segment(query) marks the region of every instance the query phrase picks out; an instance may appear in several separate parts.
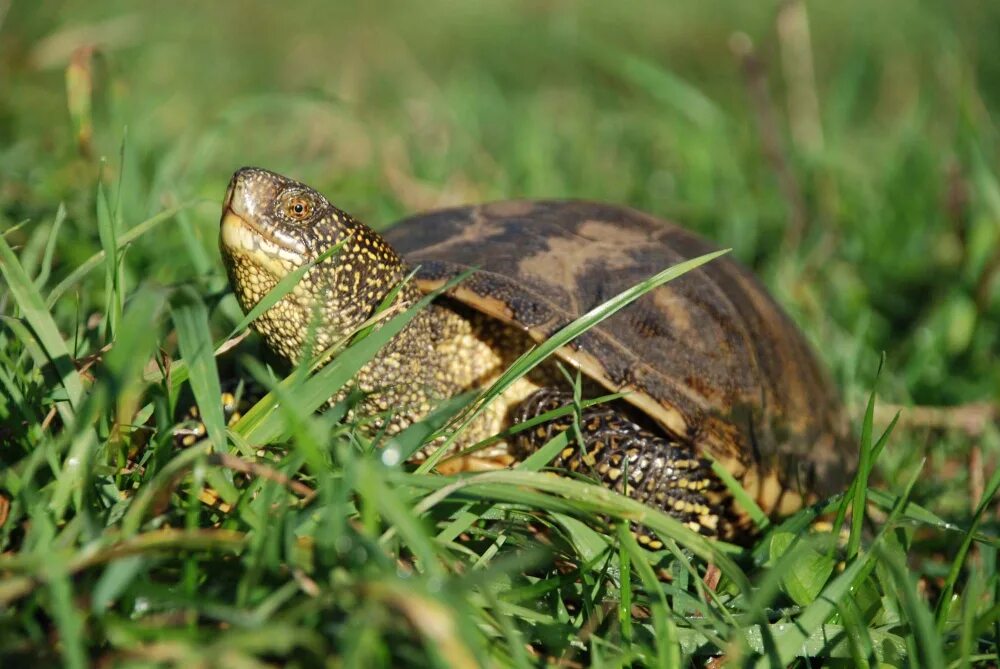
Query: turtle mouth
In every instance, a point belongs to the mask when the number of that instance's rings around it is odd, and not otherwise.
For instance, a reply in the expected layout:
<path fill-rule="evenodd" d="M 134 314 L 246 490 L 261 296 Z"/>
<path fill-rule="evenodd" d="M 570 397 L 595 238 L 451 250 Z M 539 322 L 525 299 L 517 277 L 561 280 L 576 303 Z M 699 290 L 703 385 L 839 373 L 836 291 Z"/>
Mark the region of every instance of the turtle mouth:
<path fill-rule="evenodd" d="M 254 256 L 262 255 L 295 263 L 301 263 L 305 261 L 308 249 L 302 242 L 279 230 L 261 223 L 246 212 L 241 211 L 238 198 L 234 199 L 232 186 L 225 199 L 220 227 L 220 235 L 222 244 L 234 252 L 242 252 Z"/>

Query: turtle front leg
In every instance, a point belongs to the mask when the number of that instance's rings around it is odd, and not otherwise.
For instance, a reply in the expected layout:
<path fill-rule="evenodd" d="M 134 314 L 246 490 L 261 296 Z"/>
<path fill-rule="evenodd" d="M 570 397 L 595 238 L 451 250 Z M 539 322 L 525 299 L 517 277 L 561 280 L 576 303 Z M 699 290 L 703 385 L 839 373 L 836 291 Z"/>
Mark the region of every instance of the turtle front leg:
<path fill-rule="evenodd" d="M 580 422 L 583 447 L 570 435 L 570 444 L 551 462 L 554 467 L 589 476 L 618 492 L 663 511 L 705 536 L 729 539 L 739 534 L 732 508 L 732 500 L 725 486 L 712 471 L 710 461 L 698 455 L 690 445 L 670 440 L 635 423 L 622 411 L 611 406 L 596 406 L 583 410 Z M 520 460 L 536 451 L 552 438 L 572 427 L 574 417 L 569 415 L 541 424 L 530 430 L 519 433 L 513 446 L 515 457 Z M 573 402 L 572 393 L 550 388 L 544 388 L 535 392 L 520 404 L 514 420 L 520 423 Z M 662 542 L 646 528 L 632 527 L 640 544 L 654 550 L 662 548 Z"/>

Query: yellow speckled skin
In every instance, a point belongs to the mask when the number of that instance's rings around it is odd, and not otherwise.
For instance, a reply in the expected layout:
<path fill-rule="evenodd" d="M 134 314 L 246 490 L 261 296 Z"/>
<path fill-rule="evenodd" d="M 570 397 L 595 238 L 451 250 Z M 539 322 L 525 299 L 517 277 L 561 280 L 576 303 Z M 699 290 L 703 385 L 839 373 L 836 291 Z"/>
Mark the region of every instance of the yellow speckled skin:
<path fill-rule="evenodd" d="M 253 323 L 270 348 L 293 364 L 342 340 L 360 327 L 410 271 L 405 258 L 420 265 L 417 280 L 399 291 L 400 307 L 412 305 L 427 291 L 471 266 L 481 270 L 421 313 L 360 372 L 356 382 L 367 397 L 357 408 L 373 428 L 395 433 L 425 416 L 437 401 L 489 383 L 532 343 L 543 340 L 582 313 L 669 265 L 714 250 L 710 244 L 681 228 L 627 208 L 583 202 L 510 202 L 432 212 L 408 221 L 387 233 L 393 245 L 306 185 L 260 168 L 243 168 L 234 175 L 225 199 L 219 244 L 241 308 L 248 312 L 283 277 L 342 242 L 340 251 L 313 266 L 293 290 Z M 555 466 L 587 474 L 613 488 L 662 509 L 700 532 L 739 540 L 747 538 L 747 518 L 712 472 L 706 453 L 726 467 L 766 512 L 778 515 L 796 510 L 805 500 L 839 489 L 852 469 L 847 424 L 834 389 L 798 330 L 748 271 L 724 257 L 646 295 L 555 353 L 590 377 L 593 386 L 630 393 L 613 407 L 588 409 L 580 418 L 583 443 L 560 453 Z M 503 430 L 513 419 L 525 420 L 567 402 L 557 371 L 544 365 L 499 399 L 457 447 Z M 572 423 L 555 421 L 526 434 L 513 445 L 513 455 L 523 457 Z M 658 547 L 656 538 L 639 531 L 643 545 Z"/>
<path fill-rule="evenodd" d="M 344 242 L 340 251 L 314 266 L 291 292 L 256 319 L 253 325 L 271 349 L 294 365 L 307 353 L 316 355 L 354 332 L 368 319 L 390 291 L 406 276 L 402 260 L 377 233 L 334 206 L 311 188 L 264 170 L 244 169 L 235 174 L 226 197 L 219 244 L 235 294 L 244 311 L 249 311 L 289 272 L 315 259 L 332 246 Z M 371 428 L 393 434 L 425 416 L 437 401 L 484 385 L 496 377 L 530 342 L 526 337 L 480 315 L 433 304 L 414 318 L 357 376 L 358 387 L 366 394 L 357 410 L 370 419 Z M 504 426 L 509 408 L 536 387 L 529 383 L 519 384 L 482 416 L 456 448 L 498 432 Z M 417 302 L 423 294 L 410 283 L 399 292 L 399 305 L 405 308 Z M 502 348 L 496 344 L 499 337 L 510 344 Z M 295 206 L 303 207 L 298 219 Z"/>

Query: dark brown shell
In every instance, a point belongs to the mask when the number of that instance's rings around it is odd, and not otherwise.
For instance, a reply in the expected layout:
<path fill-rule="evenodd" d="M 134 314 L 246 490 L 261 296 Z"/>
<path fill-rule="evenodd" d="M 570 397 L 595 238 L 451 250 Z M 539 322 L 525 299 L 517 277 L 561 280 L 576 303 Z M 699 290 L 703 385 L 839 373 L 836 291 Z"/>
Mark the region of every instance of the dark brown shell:
<path fill-rule="evenodd" d="M 559 354 L 612 390 L 632 390 L 627 399 L 657 421 L 669 435 L 690 441 L 722 462 L 769 511 L 787 511 L 815 494 L 825 495 L 843 488 L 854 460 L 845 418 L 835 390 L 799 330 L 748 270 L 726 255 L 651 292 L 575 340 Z M 429 290 L 472 266 L 480 269 L 452 294 L 456 299 L 526 330 L 539 342 L 600 303 L 671 265 L 716 250 L 716 246 L 684 229 L 630 208 L 578 201 L 513 201 L 431 212 L 405 220 L 385 233 L 388 240 L 418 271 L 420 286 Z"/>

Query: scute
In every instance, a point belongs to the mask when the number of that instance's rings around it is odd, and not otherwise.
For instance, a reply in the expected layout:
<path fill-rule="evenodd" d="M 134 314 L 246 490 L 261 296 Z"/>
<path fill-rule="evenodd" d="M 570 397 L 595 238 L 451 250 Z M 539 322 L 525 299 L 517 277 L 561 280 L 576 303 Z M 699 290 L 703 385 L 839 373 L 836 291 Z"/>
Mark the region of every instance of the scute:
<path fill-rule="evenodd" d="M 633 390 L 627 399 L 655 419 L 671 436 L 687 439 L 721 461 L 758 499 L 767 512 L 785 504 L 788 491 L 805 499 L 842 489 L 850 472 L 848 427 L 836 392 L 798 329 L 750 272 L 725 255 L 651 292 L 581 336 L 559 354 L 613 390 Z M 437 211 L 409 218 L 384 233 L 389 243 L 419 270 L 417 278 L 427 290 L 474 266 L 479 270 L 452 293 L 454 298 L 529 331 L 541 341 L 585 312 L 665 268 L 718 248 L 685 229 L 629 208 L 578 201 L 514 201 Z"/>

